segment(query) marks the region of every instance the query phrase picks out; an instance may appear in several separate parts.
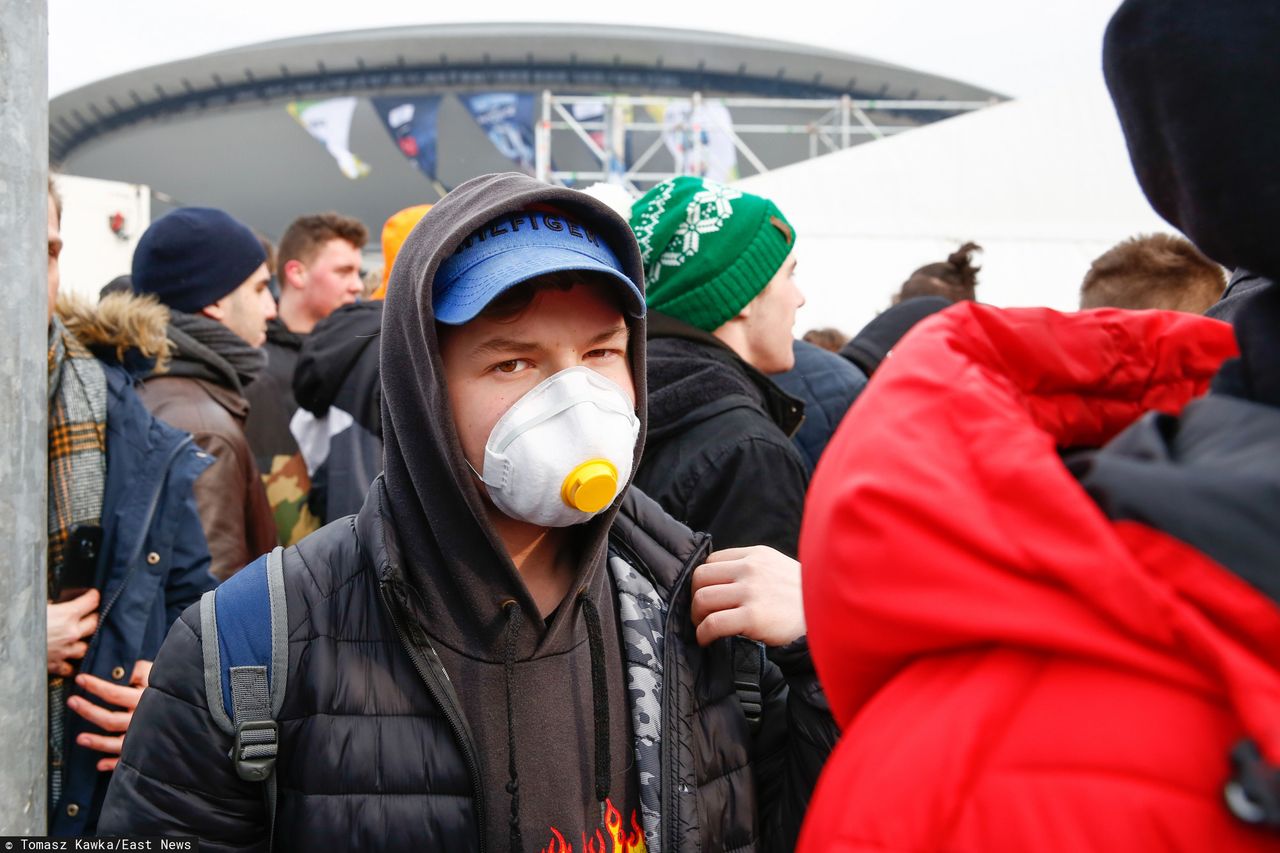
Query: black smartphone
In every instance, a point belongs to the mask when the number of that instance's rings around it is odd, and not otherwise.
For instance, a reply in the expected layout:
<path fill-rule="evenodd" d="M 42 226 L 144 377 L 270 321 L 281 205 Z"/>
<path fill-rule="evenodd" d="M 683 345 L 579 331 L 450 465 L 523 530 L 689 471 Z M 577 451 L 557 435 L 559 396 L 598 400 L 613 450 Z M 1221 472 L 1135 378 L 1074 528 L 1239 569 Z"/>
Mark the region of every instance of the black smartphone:
<path fill-rule="evenodd" d="M 56 578 L 56 602 L 64 602 L 75 598 L 93 588 L 96 580 L 97 565 L 103 539 L 103 529 L 96 525 L 77 525 L 69 534 L 64 562 Z"/>

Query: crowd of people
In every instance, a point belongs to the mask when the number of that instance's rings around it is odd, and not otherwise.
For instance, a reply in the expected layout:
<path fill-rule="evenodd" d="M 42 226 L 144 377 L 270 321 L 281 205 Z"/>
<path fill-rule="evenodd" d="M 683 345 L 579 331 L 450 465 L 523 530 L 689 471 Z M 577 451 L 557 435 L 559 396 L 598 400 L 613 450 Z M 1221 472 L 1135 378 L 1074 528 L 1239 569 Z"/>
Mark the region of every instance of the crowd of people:
<path fill-rule="evenodd" d="M 1138 234 L 1096 258 L 1081 282 L 1079 313 L 981 305 L 976 242 L 910 272 L 880 316 L 851 336 L 829 326 L 795 338 L 802 237 L 773 200 L 688 175 L 661 182 L 620 211 L 597 196 L 515 174 L 484 175 L 385 221 L 382 273 L 361 274 L 366 226 L 334 212 L 299 216 L 274 247 L 223 210 L 187 206 L 159 217 L 139 240 L 129 277 L 111 282 L 96 305 L 58 297 L 61 200 L 49 180 L 49 823 L 51 835 L 196 836 L 212 850 L 349 849 L 572 851 L 1270 849 L 1280 828 L 1280 593 L 1270 544 L 1280 467 L 1278 254 L 1269 230 L 1280 207 L 1280 165 L 1227 127 L 1268 114 L 1280 12 L 1242 0 L 1125 0 L 1103 47 L 1107 76 L 1139 179 L 1156 209 L 1189 238 Z"/>

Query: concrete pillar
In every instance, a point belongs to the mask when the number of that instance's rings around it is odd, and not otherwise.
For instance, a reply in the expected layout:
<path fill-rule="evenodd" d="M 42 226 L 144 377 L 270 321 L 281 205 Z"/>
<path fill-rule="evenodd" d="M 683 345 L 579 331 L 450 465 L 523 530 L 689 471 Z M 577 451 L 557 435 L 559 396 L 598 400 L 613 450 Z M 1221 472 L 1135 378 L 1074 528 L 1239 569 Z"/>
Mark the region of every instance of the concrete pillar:
<path fill-rule="evenodd" d="M 47 703 L 46 671 L 47 409 L 47 198 L 46 176 L 48 167 L 47 0 L 0 0 L 0 290 L 5 296 L 0 316 L 0 740 L 4 756 L 0 763 L 0 835 L 44 835 L 46 824 Z"/>

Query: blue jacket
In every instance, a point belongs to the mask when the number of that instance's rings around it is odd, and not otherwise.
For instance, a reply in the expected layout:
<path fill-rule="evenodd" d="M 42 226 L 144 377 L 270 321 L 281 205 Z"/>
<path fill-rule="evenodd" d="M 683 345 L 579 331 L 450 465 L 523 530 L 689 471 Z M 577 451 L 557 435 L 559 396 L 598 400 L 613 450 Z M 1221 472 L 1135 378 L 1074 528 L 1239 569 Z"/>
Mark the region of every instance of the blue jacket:
<path fill-rule="evenodd" d="M 107 467 L 102 514 L 103 539 L 95 587 L 102 592 L 98 626 L 79 670 L 119 684 L 127 684 L 137 660 L 153 660 L 171 624 L 215 582 L 209 571 L 210 559 L 191 486 L 213 459 L 194 445 L 190 436 L 150 416 L 132 388 L 136 377 L 90 341 L 84 341 L 99 357 L 107 377 Z M 93 834 L 111 774 L 98 772 L 95 765 L 105 755 L 76 745 L 76 735 L 96 728 L 68 709 L 63 794 L 49 829 L 50 835 L 69 836 Z M 87 695 L 77 688 L 72 695 Z"/>
<path fill-rule="evenodd" d="M 867 383 L 867 377 L 846 359 L 801 340 L 793 341 L 795 364 L 792 370 L 769 377 L 788 394 L 805 401 L 805 420 L 791 439 L 804 459 L 810 473 L 812 473 L 826 445 L 851 405 Z"/>

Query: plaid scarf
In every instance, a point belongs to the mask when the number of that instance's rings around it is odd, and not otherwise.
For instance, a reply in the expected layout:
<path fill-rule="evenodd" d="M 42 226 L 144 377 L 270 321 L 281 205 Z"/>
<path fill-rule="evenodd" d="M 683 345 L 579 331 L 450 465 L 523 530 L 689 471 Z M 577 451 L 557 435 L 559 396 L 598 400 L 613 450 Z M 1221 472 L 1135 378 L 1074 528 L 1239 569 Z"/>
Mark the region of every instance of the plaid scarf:
<path fill-rule="evenodd" d="M 50 599 L 56 592 L 56 579 L 61 573 L 70 532 L 80 525 L 96 525 L 100 523 L 106 475 L 107 388 L 105 375 L 99 362 L 55 316 L 51 324 L 48 354 L 49 393 L 48 436 L 48 582 Z M 55 677 L 49 679 L 49 811 L 53 814 L 61 795 L 67 689 L 64 679 Z"/>

